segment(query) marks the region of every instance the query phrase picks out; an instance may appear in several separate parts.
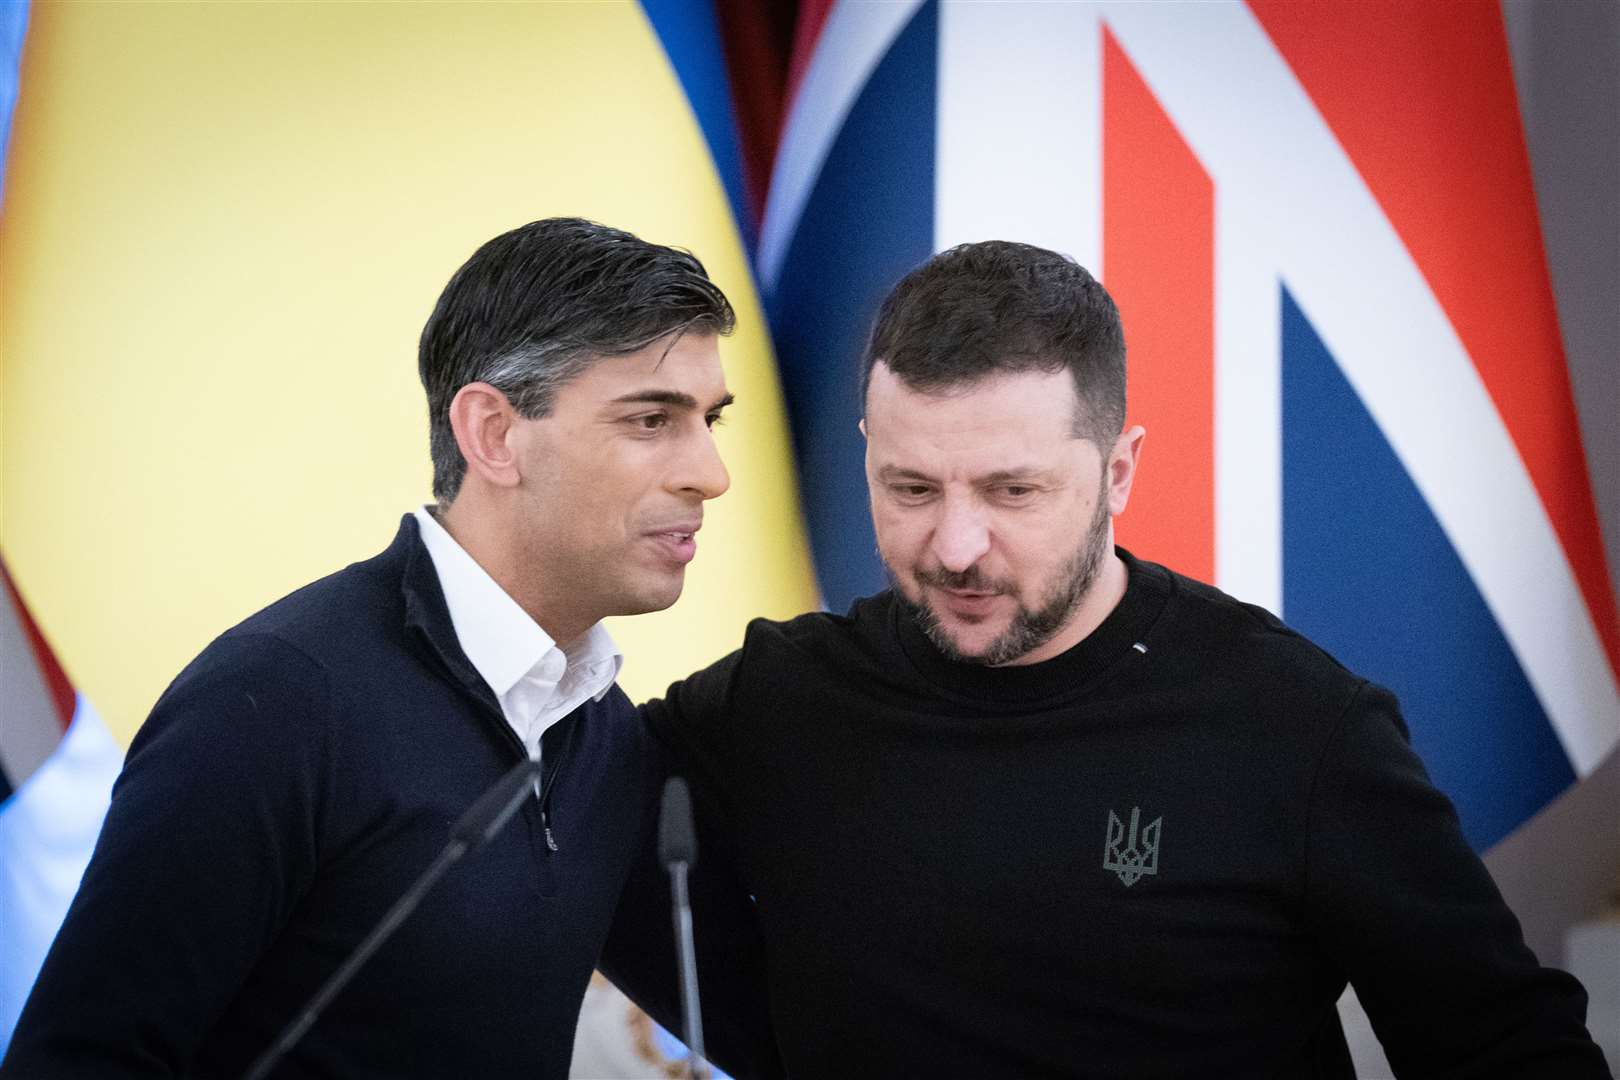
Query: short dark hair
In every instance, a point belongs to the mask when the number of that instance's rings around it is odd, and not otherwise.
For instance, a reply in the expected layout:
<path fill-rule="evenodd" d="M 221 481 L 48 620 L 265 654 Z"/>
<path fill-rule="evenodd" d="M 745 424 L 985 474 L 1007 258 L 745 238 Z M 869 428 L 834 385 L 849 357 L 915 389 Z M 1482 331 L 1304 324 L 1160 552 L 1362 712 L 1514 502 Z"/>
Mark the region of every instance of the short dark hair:
<path fill-rule="evenodd" d="M 485 382 L 500 390 L 521 416 L 532 419 L 548 415 L 559 388 L 601 358 L 633 353 L 666 336 L 690 330 L 723 335 L 735 328 L 732 306 L 691 252 L 646 242 L 627 232 L 577 218 L 548 218 L 524 225 L 485 242 L 451 278 L 421 334 L 418 369 L 428 400 L 434 497 L 447 506 L 458 494 L 467 469 L 451 428 L 448 409 L 455 395 L 468 383 Z"/>
<path fill-rule="evenodd" d="M 1106 454 L 1123 428 L 1126 390 L 1125 344 L 1118 311 L 1111 297 L 1089 272 L 1066 255 L 1027 244 L 1003 241 L 962 244 L 934 256 L 900 281 L 881 305 L 862 363 L 862 409 L 875 363 L 882 362 L 908 387 L 919 392 L 943 391 L 968 385 L 996 372 L 1071 371 L 1081 406 L 1075 420 L 1075 436 L 1093 440 Z"/>

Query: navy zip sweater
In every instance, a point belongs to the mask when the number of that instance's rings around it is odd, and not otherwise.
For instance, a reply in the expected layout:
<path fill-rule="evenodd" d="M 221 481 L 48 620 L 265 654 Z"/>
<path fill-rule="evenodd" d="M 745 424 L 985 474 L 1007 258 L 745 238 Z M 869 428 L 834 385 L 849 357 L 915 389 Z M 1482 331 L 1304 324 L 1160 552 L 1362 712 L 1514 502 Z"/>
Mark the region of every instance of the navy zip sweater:
<path fill-rule="evenodd" d="M 1131 571 L 1124 601 L 1083 643 L 1045 663 L 1000 669 L 953 662 L 939 652 L 889 593 L 857 603 L 850 613 L 751 624 L 742 649 L 645 706 L 662 735 L 690 746 L 728 800 L 745 876 L 759 902 L 782 1056 L 795 1079 L 822 1077 L 1352 1077 L 1334 1003 L 1349 979 L 1402 1077 L 1607 1077 L 1607 1068 L 1583 1026 L 1585 995 L 1570 976 L 1538 967 L 1480 862 L 1467 848 L 1450 803 L 1427 782 L 1391 695 L 1348 672 L 1266 612 L 1122 553 Z"/>
<path fill-rule="evenodd" d="M 390 549 L 296 592 L 219 637 L 167 689 L 133 743 L 92 862 L 17 1028 L 2 1074 L 31 1080 L 143 1076 L 238 1077 L 443 848 L 453 821 L 525 754 L 494 697 L 460 649 L 429 557 L 408 515 Z M 546 803 L 529 798 L 495 841 L 458 864 L 365 967 L 276 1071 L 276 1077 L 565 1077 L 581 999 L 637 853 L 647 858 L 665 759 L 616 685 L 601 702 L 587 702 L 545 734 Z M 619 931 L 626 942 L 656 942 L 669 936 L 668 910 Z M 673 982 L 634 989 L 670 1019 Z"/>

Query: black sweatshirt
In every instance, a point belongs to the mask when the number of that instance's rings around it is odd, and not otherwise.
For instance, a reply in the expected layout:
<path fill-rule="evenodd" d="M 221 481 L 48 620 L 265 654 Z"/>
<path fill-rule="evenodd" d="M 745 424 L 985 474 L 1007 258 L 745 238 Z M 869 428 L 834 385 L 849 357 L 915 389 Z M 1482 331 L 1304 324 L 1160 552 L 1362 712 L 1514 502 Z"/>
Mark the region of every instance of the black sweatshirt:
<path fill-rule="evenodd" d="M 746 876 L 763 922 L 775 1022 L 785 1063 L 794 1078 L 868 1076 L 1344 1077 L 1353 1075 L 1334 1005 L 1348 978 L 1355 986 L 1394 1067 L 1404 1076 L 1608 1076 L 1583 1023 L 1586 996 L 1570 976 L 1537 966 L 1508 910 L 1409 746 L 1395 701 L 1261 610 L 1126 554 L 1131 580 L 1123 603 L 1083 643 L 1043 664 L 993 669 L 946 660 L 888 593 L 857 603 L 849 615 L 751 623 L 743 648 L 645 707 L 658 732 L 686 746 L 727 800 Z"/>

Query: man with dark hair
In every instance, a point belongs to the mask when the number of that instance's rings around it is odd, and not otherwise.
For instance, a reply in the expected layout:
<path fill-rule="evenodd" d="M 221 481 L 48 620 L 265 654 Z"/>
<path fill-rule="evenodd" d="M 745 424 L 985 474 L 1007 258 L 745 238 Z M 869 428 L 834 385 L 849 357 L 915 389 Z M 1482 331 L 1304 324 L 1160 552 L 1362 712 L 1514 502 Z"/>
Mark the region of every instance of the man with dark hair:
<path fill-rule="evenodd" d="M 530 223 L 485 243 L 449 282 L 421 337 L 420 376 L 428 394 L 436 505 L 407 515 L 388 550 L 293 593 L 220 636 L 171 684 L 134 740 L 93 860 L 22 1016 L 1 1073 L 14 1077 L 240 1076 L 439 853 L 454 821 L 525 756 L 542 762 L 542 782 L 499 836 L 437 885 L 287 1057 L 275 1076 L 378 1077 L 566 1076 L 579 1006 L 633 862 L 650 835 L 666 763 L 614 680 L 621 660 L 600 619 L 666 608 L 679 596 L 706 502 L 729 485 L 709 430 L 729 401 L 716 343 L 734 325 L 731 307 L 695 257 L 584 220 L 554 219 Z"/>
<path fill-rule="evenodd" d="M 645 706 L 659 734 L 686 747 L 726 797 L 744 871 L 764 926 L 774 1017 L 791 1076 L 1353 1077 L 1334 1002 L 1351 981 L 1402 1076 L 1608 1076 L 1583 1026 L 1585 995 L 1567 974 L 1539 968 L 1443 797 L 1427 782 L 1390 693 L 1352 675 L 1268 613 L 1114 547 L 1112 522 L 1132 492 L 1144 431 L 1124 428 L 1124 343 L 1115 306 L 1100 285 L 1068 258 L 1026 245 L 992 242 L 952 248 L 906 277 L 882 307 L 863 366 L 866 463 L 875 533 L 894 585 L 847 613 L 751 624 L 741 649 Z"/>

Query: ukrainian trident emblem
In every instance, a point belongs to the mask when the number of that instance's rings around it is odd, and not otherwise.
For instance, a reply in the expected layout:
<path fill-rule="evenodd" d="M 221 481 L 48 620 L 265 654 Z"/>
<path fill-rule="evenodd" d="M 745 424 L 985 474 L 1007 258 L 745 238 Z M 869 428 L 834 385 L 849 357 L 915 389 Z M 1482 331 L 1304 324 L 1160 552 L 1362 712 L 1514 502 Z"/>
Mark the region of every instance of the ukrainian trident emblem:
<path fill-rule="evenodd" d="M 1140 807 L 1132 807 L 1128 831 L 1114 811 L 1109 811 L 1103 869 L 1115 872 L 1126 887 L 1133 886 L 1143 875 L 1156 875 L 1160 843 L 1162 816 L 1156 818 L 1139 832 Z"/>

